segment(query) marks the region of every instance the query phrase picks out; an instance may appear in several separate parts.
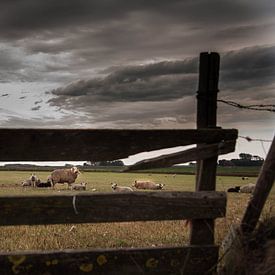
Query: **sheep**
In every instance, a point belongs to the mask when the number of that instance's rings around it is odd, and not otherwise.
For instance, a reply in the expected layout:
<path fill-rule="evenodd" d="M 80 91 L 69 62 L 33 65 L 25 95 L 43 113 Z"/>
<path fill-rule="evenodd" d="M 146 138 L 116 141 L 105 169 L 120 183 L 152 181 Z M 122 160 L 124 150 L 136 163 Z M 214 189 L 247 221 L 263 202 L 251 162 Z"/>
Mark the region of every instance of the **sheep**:
<path fill-rule="evenodd" d="M 36 185 L 38 188 L 42 188 L 51 187 L 52 185 L 50 181 L 48 179 L 47 182 L 42 182 L 40 181 L 36 183 Z"/>
<path fill-rule="evenodd" d="M 133 185 L 133 187 L 137 188 L 138 189 L 145 189 L 156 190 L 163 189 L 164 185 L 165 184 L 157 184 L 153 182 L 149 181 L 138 181 L 136 179 Z"/>
<path fill-rule="evenodd" d="M 23 186 L 21 187 L 36 187 L 39 182 L 40 184 L 40 180 L 35 174 L 31 174 L 31 176 L 26 180 L 22 181 L 21 185 Z"/>
<path fill-rule="evenodd" d="M 242 177 L 242 180 L 248 180 L 248 177 Z"/>
<path fill-rule="evenodd" d="M 240 192 L 240 186 L 237 186 L 235 187 L 234 188 L 232 187 L 227 190 L 227 192 Z"/>
<path fill-rule="evenodd" d="M 118 186 L 117 183 L 111 183 L 111 185 L 114 193 L 115 192 L 133 192 L 133 189 L 131 187 L 125 186 Z"/>
<path fill-rule="evenodd" d="M 72 184 L 71 186 L 71 190 L 86 190 L 86 185 L 88 184 L 83 182 L 79 184 Z"/>
<path fill-rule="evenodd" d="M 77 167 L 73 167 L 69 169 L 58 169 L 54 170 L 48 178 L 51 182 L 54 189 L 55 184 L 58 183 L 68 183 L 68 187 L 70 187 L 72 183 L 74 183 L 77 177 L 80 172 Z"/>
<path fill-rule="evenodd" d="M 31 182 L 32 187 L 36 187 L 36 184 L 39 180 L 37 176 L 33 173 L 32 173 L 29 179 Z"/>
<path fill-rule="evenodd" d="M 240 188 L 240 192 L 243 193 L 251 193 L 253 192 L 255 188 L 255 184 L 251 183 L 249 183 L 249 184 L 241 186 Z"/>
<path fill-rule="evenodd" d="M 32 181 L 29 179 L 22 181 L 21 185 L 23 186 L 21 187 L 31 187 L 32 185 Z"/>

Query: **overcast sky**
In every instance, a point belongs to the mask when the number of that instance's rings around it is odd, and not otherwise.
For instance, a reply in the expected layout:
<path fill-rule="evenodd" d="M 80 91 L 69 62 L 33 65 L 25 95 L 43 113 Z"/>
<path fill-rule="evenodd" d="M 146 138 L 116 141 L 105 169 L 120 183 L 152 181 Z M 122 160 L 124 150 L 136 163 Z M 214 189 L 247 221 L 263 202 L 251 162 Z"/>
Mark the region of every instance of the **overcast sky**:
<path fill-rule="evenodd" d="M 3 0 L 0 5 L 0 127 L 93 128 L 195 128 L 196 95 L 198 78 L 198 56 L 201 51 L 217 51 L 222 56 L 218 99 L 235 101 L 241 104 L 275 104 L 275 2 L 271 0 L 204 1 L 200 0 L 142 0 L 138 1 L 120 0 L 57 0 Z M 237 109 L 218 103 L 218 125 L 224 128 L 237 128 L 240 135 L 255 138 L 272 139 L 274 134 L 275 113 Z M 264 149 L 259 142 L 250 143 L 240 139 L 237 144 L 236 153 L 228 155 L 227 158 L 237 156 L 241 151 L 264 157 L 271 143 L 264 143 Z"/>

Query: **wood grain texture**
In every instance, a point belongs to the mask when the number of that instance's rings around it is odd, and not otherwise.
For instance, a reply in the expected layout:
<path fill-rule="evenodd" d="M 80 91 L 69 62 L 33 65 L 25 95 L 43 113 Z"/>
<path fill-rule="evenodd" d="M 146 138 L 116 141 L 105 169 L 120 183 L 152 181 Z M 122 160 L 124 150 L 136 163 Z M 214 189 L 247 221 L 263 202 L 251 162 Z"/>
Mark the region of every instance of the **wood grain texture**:
<path fill-rule="evenodd" d="M 224 140 L 233 140 L 237 138 L 237 130 L 233 129 L 226 130 L 222 129 L 181 130 L 110 130 L 106 129 L 102 130 L 97 130 L 85 129 L 81 130 L 77 129 L 0 129 L 0 161 L 71 161 L 84 161 L 89 160 L 94 161 L 111 160 L 124 158 L 137 153 L 154 150 L 199 143 L 215 143 Z"/>
<path fill-rule="evenodd" d="M 68 274 L 99 274 L 110 275 L 161 274 L 165 275 L 190 274 L 211 274 L 216 264 L 216 260 L 218 256 L 218 246 L 186 246 L 188 247 L 160 248 L 128 249 L 116 249 L 76 250 L 21 252 L 1 253 L 0 258 L 1 274 L 5 275 L 12 274 L 29 274 L 34 275 L 49 274 L 53 275 Z"/>
<path fill-rule="evenodd" d="M 219 143 L 208 145 L 203 145 L 198 148 L 192 148 L 187 150 L 161 156 L 145 160 L 138 162 L 133 165 L 128 167 L 124 172 L 144 169 L 161 168 L 166 167 L 170 167 L 176 164 L 189 162 L 190 161 L 196 161 L 223 154 L 226 154 L 235 150 L 235 146 L 236 140 L 232 141 L 226 141 Z"/>
<path fill-rule="evenodd" d="M 226 193 L 222 192 L 172 192 L 158 191 L 156 192 L 107 193 L 97 193 L 85 194 L 81 193 L 74 195 L 52 195 L 30 196 L 12 196 L 0 197 L 0 225 L 17 225 L 82 223 L 112 222 L 135 221 L 174 220 L 196 218 L 213 218 L 225 216 L 226 197 Z"/>
<path fill-rule="evenodd" d="M 197 107 L 197 127 L 199 131 L 202 128 L 217 128 L 216 124 L 217 120 L 217 99 L 219 75 L 220 58 L 218 53 L 205 53 L 200 53 L 199 83 Z M 217 156 L 213 156 L 197 162 L 196 191 L 209 190 L 216 190 L 216 178 Z M 214 220 L 208 219 L 203 220 L 193 220 L 191 224 L 191 229 L 190 244 L 214 244 Z M 205 145 L 199 142 L 197 145 L 198 149 Z"/>

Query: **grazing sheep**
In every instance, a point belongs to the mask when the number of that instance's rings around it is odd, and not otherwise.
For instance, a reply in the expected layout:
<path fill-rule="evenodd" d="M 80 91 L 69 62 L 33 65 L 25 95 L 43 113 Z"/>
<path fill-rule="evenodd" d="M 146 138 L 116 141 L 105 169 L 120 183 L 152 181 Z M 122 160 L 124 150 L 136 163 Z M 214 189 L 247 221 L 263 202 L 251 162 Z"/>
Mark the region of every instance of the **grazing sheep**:
<path fill-rule="evenodd" d="M 240 188 L 240 192 L 243 193 L 251 193 L 253 192 L 255 188 L 255 184 L 251 183 L 249 183 L 249 184 L 241 186 Z"/>
<path fill-rule="evenodd" d="M 242 177 L 242 180 L 248 180 L 248 177 Z"/>
<path fill-rule="evenodd" d="M 111 183 L 113 191 L 116 192 L 133 192 L 133 189 L 131 187 L 123 186 L 119 186 L 115 183 Z"/>
<path fill-rule="evenodd" d="M 149 181 L 138 181 L 136 180 L 133 185 L 135 188 L 139 189 L 143 189 L 158 190 L 163 189 L 164 185 L 165 184 L 157 184 L 153 182 Z"/>
<path fill-rule="evenodd" d="M 236 193 L 240 192 L 240 186 L 237 186 L 235 187 L 234 188 L 232 187 L 227 190 L 227 192 L 238 192 Z"/>
<path fill-rule="evenodd" d="M 71 190 L 86 190 L 86 187 L 87 183 L 83 183 L 85 182 L 78 184 L 72 184 L 71 186 Z"/>
<path fill-rule="evenodd" d="M 73 167 L 69 169 L 58 169 L 54 170 L 48 178 L 49 180 L 50 178 L 53 187 L 54 187 L 56 183 L 68 183 L 68 187 L 69 186 L 73 183 L 74 183 L 77 177 L 80 172 L 77 167 Z"/>

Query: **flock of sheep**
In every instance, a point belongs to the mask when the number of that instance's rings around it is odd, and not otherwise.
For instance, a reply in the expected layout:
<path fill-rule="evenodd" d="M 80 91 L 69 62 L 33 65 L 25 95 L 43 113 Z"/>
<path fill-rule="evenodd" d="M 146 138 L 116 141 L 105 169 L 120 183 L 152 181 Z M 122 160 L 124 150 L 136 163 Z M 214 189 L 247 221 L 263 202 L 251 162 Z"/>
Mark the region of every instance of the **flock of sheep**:
<path fill-rule="evenodd" d="M 53 189 L 58 182 L 62 184 L 67 183 L 69 188 L 72 190 L 86 190 L 86 183 L 81 183 L 77 184 L 75 181 L 80 173 L 77 167 L 73 167 L 68 169 L 57 169 L 52 172 L 48 177 L 46 182 L 42 182 L 35 174 L 32 174 L 29 179 L 22 181 L 22 187 L 36 187 L 40 188 L 47 187 L 53 187 Z M 160 190 L 164 188 L 164 184 L 158 184 L 151 181 L 138 181 L 136 180 L 133 185 L 137 189 Z M 125 186 L 119 186 L 115 183 L 111 183 L 112 190 L 115 192 L 130 192 L 134 190 L 131 187 Z M 95 191 L 95 189 L 92 190 Z"/>
<path fill-rule="evenodd" d="M 54 187 L 58 183 L 63 183 L 61 184 L 67 183 L 70 189 L 73 190 L 86 190 L 86 183 L 84 183 L 76 184 L 75 181 L 80 172 L 77 167 L 71 167 L 73 168 L 65 169 L 57 169 L 52 172 L 48 177 L 46 182 L 42 182 L 35 174 L 32 174 L 29 179 L 23 181 L 22 184 L 23 187 L 41 187 L 39 188 L 48 187 Z"/>
<path fill-rule="evenodd" d="M 136 180 L 133 185 L 132 187 L 135 187 L 136 189 L 153 190 L 159 190 L 163 189 L 164 186 L 165 185 L 160 183 L 158 184 L 151 181 L 148 181 Z M 116 192 L 130 192 L 134 191 L 131 187 L 125 186 L 119 186 L 115 183 L 111 183 L 113 191 Z"/>
<path fill-rule="evenodd" d="M 74 183 L 80 173 L 77 167 L 73 167 L 66 169 L 57 169 L 52 172 L 48 177 L 46 182 L 42 182 L 35 174 L 31 174 L 30 178 L 22 182 L 23 187 L 53 187 L 53 189 L 58 182 L 62 184 L 67 183 L 69 188 L 72 190 L 86 190 L 86 183 Z M 152 182 L 154 181 L 144 180 L 136 180 L 131 187 L 127 186 L 120 186 L 116 183 L 111 183 L 112 190 L 115 192 L 130 192 L 134 191 L 132 187 L 137 189 L 152 190 L 162 190 L 165 184 L 157 183 Z M 227 190 L 229 192 L 252 193 L 255 188 L 255 184 L 249 183 L 242 186 L 238 186 L 232 187 Z M 243 180 L 248 180 L 248 177 L 242 177 Z M 95 189 L 92 190 L 95 191 Z"/>

